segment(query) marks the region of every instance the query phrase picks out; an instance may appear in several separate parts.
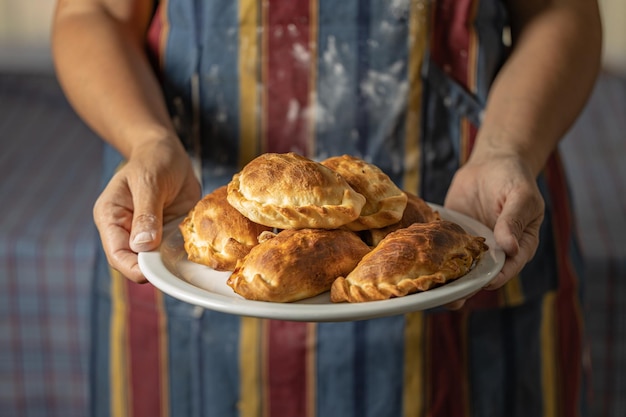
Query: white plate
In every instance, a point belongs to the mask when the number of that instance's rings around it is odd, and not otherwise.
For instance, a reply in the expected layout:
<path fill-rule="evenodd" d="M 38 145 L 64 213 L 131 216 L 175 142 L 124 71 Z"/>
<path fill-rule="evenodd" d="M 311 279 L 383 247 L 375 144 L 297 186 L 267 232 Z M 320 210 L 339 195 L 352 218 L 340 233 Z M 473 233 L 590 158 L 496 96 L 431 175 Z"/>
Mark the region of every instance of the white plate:
<path fill-rule="evenodd" d="M 293 303 L 277 303 L 246 300 L 236 293 L 225 283 L 230 273 L 216 271 L 208 267 L 187 261 L 182 238 L 178 228 L 179 220 L 168 224 L 164 227 L 163 241 L 159 251 L 139 253 L 139 267 L 148 280 L 163 292 L 181 300 L 198 306 L 217 311 L 245 316 L 297 321 L 345 321 L 375 318 L 434 308 L 466 296 L 482 288 L 500 271 L 504 262 L 504 253 L 497 247 L 491 229 L 471 218 L 436 205 L 430 205 L 441 213 L 442 218 L 458 223 L 469 233 L 485 237 L 489 249 L 473 269 L 466 275 L 445 285 L 423 292 L 387 300 L 358 303 L 330 303 L 329 293 Z"/>

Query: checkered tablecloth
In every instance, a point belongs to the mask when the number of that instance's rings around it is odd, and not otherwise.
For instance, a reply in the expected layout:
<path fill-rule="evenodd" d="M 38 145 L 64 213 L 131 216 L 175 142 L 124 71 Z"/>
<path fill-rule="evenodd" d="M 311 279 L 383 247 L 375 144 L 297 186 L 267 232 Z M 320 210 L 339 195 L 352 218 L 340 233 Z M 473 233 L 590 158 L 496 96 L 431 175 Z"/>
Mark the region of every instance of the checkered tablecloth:
<path fill-rule="evenodd" d="M 603 73 L 584 112 L 562 143 L 563 155 L 574 199 L 581 246 L 586 264 L 584 312 L 592 362 L 592 416 L 612 417 L 626 416 L 626 79 Z"/>
<path fill-rule="evenodd" d="M 1 75 L 0 80 L 0 417 L 39 416 L 86 417 L 87 381 L 88 294 L 96 249 L 96 234 L 91 217 L 91 209 L 100 185 L 100 164 L 101 142 L 78 119 L 65 100 L 53 76 Z"/>

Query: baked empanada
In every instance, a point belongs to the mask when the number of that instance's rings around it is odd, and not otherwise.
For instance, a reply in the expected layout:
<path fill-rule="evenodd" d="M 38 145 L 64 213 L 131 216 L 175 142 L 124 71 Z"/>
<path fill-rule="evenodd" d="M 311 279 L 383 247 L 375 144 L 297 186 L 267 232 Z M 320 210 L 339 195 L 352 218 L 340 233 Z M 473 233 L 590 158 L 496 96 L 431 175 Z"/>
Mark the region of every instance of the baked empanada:
<path fill-rule="evenodd" d="M 384 228 L 372 229 L 361 232 L 362 238 L 371 246 L 375 246 L 388 234 L 396 230 L 407 227 L 414 223 L 427 223 L 441 218 L 438 212 L 434 210 L 423 199 L 412 193 L 405 192 L 408 198 L 405 210 L 400 221 Z"/>
<path fill-rule="evenodd" d="M 380 300 L 403 296 L 420 291 L 424 291 L 465 275 L 488 248 L 483 237 L 470 235 L 459 225 L 449 221 L 439 220 L 426 223 L 416 223 L 406 228 L 395 231 L 386 236 L 376 247 L 361 260 L 354 270 L 345 277 L 339 277 L 333 284 L 331 290 L 331 302 L 358 302 Z"/>
<path fill-rule="evenodd" d="M 333 229 L 338 228 L 358 218 L 365 203 L 365 197 L 355 191 L 340 175 L 319 163 L 293 153 L 278 154 L 274 153 L 266 153 L 249 162 L 239 173 L 235 174 L 228 186 L 228 201 L 240 212 L 254 222 L 281 229 L 319 228 L 324 229 Z"/>
<path fill-rule="evenodd" d="M 227 283 L 237 293 L 247 299 L 277 302 L 291 302 L 315 296 L 329 290 L 334 280 L 349 273 L 370 249 L 354 232 L 341 229 L 332 230 L 316 229 L 282 230 L 271 239 L 269 234 L 265 234 L 265 240 L 253 249 L 237 266 Z"/>
<path fill-rule="evenodd" d="M 184 240 L 184 247 L 190 261 L 206 265 L 216 270 L 231 271 L 235 268 L 237 261 L 245 256 L 253 246 L 258 244 L 258 237 L 262 232 L 272 230 L 272 228 L 255 223 L 242 215 L 227 202 L 227 187 L 223 186 L 208 194 L 200 200 L 181 223 L 179 227 Z"/>
<path fill-rule="evenodd" d="M 395 185 L 393 181 L 380 168 L 361 159 L 350 155 L 343 155 L 329 158 L 320 163 L 325 166 L 340 174 L 355 191 L 361 194 L 366 198 L 366 202 L 362 209 L 359 217 L 354 221 L 347 224 L 346 228 L 355 231 L 384 227 L 396 223 L 401 219 L 407 203 L 407 197 L 403 191 Z"/>

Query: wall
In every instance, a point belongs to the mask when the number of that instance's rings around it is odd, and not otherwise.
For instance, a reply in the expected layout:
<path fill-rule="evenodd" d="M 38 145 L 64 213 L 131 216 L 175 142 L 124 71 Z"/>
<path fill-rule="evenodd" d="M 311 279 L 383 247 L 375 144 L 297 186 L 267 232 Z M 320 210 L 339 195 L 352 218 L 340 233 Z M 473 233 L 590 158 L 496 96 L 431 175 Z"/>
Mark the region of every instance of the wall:
<path fill-rule="evenodd" d="M 0 70 L 8 68 L 18 69 L 41 68 L 51 67 L 50 61 L 49 42 L 50 22 L 55 0 L 0 0 Z M 626 76 L 626 0 L 599 0 L 603 16 L 605 36 L 604 57 L 605 68 L 612 72 Z"/>
<path fill-rule="evenodd" d="M 602 13 L 604 30 L 604 66 L 606 70 L 626 77 L 626 0 L 600 0 L 600 4 Z"/>
<path fill-rule="evenodd" d="M 0 70 L 18 71 L 41 70 L 47 71 L 52 69 L 49 38 L 51 26 L 51 19 L 56 0 L 0 0 Z"/>

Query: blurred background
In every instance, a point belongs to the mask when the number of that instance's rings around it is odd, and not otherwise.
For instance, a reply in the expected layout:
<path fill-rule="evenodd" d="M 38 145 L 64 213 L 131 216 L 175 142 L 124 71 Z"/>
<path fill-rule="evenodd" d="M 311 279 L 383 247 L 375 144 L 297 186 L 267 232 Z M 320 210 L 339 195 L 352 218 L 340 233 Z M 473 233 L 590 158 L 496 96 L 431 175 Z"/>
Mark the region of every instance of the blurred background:
<path fill-rule="evenodd" d="M 7 71 L 48 71 L 52 70 L 51 57 L 49 49 L 49 37 L 51 26 L 51 18 L 56 1 L 52 0 L 0 0 L 0 70 Z"/>
<path fill-rule="evenodd" d="M 56 0 L 0 0 L 0 69 L 24 69 L 47 70 L 51 67 L 49 48 L 50 17 Z M 605 36 L 604 63 L 608 70 L 626 75 L 626 0 L 599 0 L 603 16 Z"/>
<path fill-rule="evenodd" d="M 55 79 L 49 46 L 50 23 L 55 0 L 0 0 L 0 363 L 0 417 L 43 416 L 88 417 L 87 399 L 90 394 L 87 387 L 89 318 L 87 308 L 91 271 L 98 252 L 96 234 L 91 217 L 91 208 L 100 188 L 101 142 L 78 118 L 65 100 Z M 588 394 L 592 402 L 591 416 L 626 417 L 626 163 L 626 0 L 600 0 L 604 24 L 603 70 L 588 105 L 561 145 L 574 200 L 581 247 L 586 263 L 586 297 L 584 306 L 593 372 Z"/>

